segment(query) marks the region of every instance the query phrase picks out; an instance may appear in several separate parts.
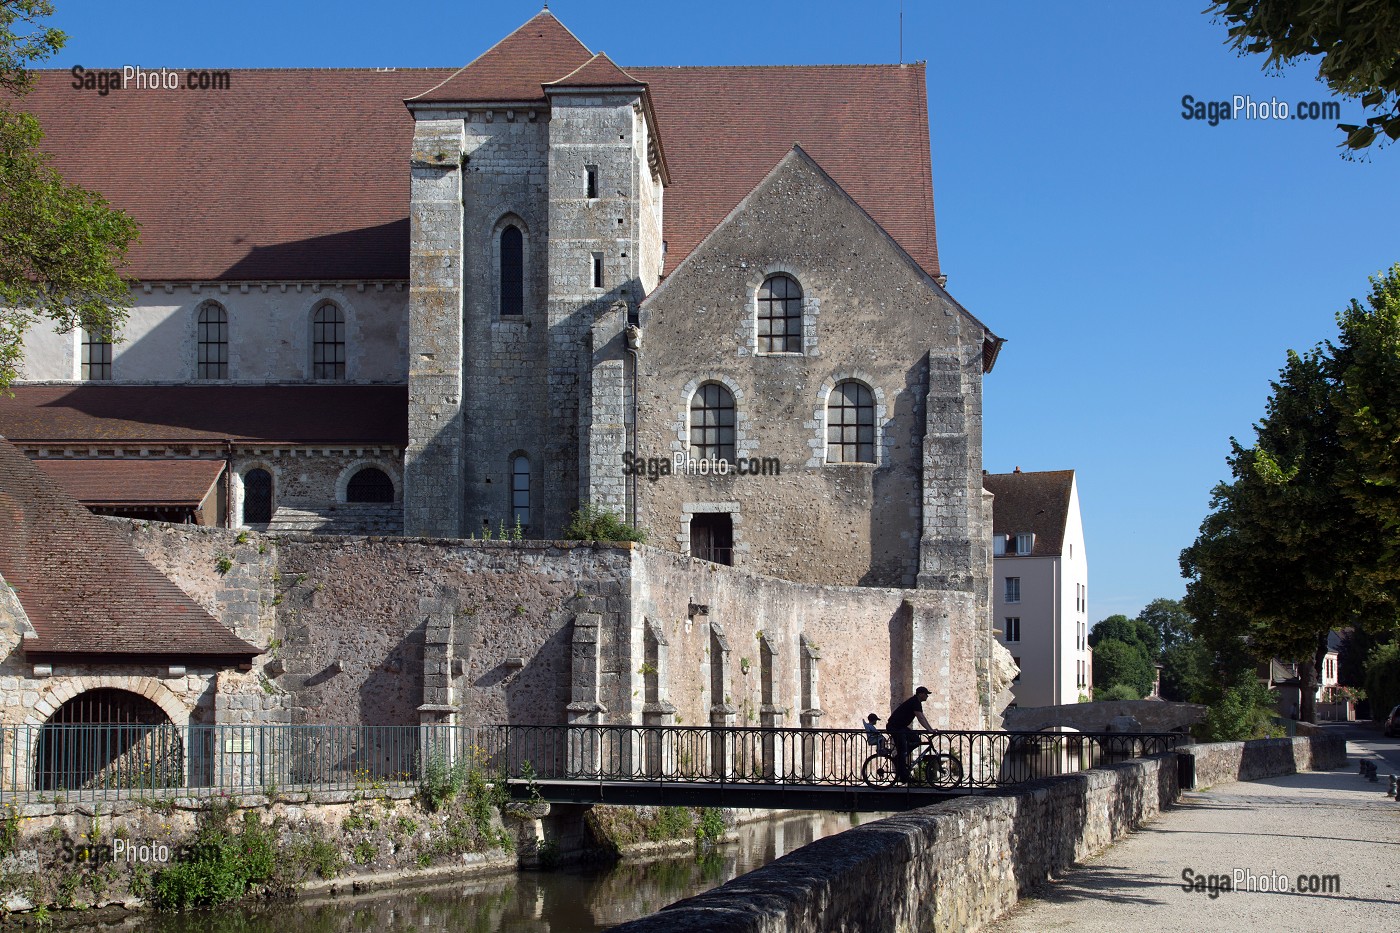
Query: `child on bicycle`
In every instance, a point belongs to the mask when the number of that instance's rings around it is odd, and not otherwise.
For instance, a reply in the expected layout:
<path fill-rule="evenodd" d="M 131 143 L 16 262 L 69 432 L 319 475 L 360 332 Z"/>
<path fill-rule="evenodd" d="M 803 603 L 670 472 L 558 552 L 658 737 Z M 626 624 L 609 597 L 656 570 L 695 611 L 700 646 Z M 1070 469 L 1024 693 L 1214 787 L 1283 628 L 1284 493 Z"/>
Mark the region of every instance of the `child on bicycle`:
<path fill-rule="evenodd" d="M 868 743 L 876 748 L 879 753 L 889 754 L 889 744 L 878 728 L 879 717 L 873 712 L 868 715 L 863 725 Z"/>

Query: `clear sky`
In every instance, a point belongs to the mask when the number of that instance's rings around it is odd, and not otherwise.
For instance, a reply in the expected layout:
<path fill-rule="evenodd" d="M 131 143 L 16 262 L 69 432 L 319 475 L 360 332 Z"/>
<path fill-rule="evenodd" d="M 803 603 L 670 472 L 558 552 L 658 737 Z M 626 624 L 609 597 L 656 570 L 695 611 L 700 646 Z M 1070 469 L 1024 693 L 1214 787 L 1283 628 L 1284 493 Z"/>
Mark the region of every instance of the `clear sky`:
<path fill-rule="evenodd" d="M 1400 260 L 1400 147 L 1353 162 L 1340 158 L 1334 121 L 1199 121 L 1183 119 L 1181 99 L 1329 100 L 1312 67 L 1266 76 L 1257 57 L 1241 58 L 1224 46 L 1225 29 L 1197 11 L 1206 3 L 906 1 L 903 58 L 927 61 L 939 252 L 951 293 L 1008 341 L 986 384 L 985 465 L 990 471 L 1077 469 L 1090 561 L 1090 617 L 1135 613 L 1153 597 L 1182 595 L 1177 555 L 1193 539 L 1215 483 L 1227 475 L 1228 437 L 1248 439 L 1286 352 L 1334 336 L 1334 313 L 1369 289 L 1366 278 Z M 215 3 L 57 1 L 55 23 L 72 37 L 54 66 L 171 68 L 449 66 L 463 65 L 540 9 L 533 0 L 420 4 L 255 2 Z M 899 60 L 898 0 L 835 2 L 555 0 L 550 8 L 587 45 L 625 65 L 836 63 L 892 62 Z M 1360 106 L 1342 102 L 1343 122 L 1361 122 Z"/>

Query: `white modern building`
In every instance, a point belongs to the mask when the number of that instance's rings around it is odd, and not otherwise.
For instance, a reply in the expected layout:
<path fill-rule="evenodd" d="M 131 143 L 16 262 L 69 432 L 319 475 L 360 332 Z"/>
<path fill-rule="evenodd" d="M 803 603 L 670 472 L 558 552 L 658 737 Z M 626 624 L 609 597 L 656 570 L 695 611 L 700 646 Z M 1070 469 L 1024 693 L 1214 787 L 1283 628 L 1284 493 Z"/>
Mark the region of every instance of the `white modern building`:
<path fill-rule="evenodd" d="M 1074 470 L 1023 473 L 1018 466 L 1013 473 L 984 475 L 984 487 L 993 494 L 994 627 L 1021 669 L 1013 688 L 1016 706 L 1045 706 L 1074 703 L 1092 694 L 1092 657 L 1088 644 L 1087 559 Z"/>

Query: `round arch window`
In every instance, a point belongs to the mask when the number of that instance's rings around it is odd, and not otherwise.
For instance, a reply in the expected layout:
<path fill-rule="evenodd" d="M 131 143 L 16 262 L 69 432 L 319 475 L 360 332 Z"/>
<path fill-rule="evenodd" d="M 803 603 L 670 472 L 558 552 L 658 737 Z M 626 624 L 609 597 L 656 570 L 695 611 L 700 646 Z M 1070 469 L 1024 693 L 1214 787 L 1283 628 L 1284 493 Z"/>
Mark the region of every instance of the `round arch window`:
<path fill-rule="evenodd" d="M 377 468 L 369 467 L 357 471 L 347 485 L 346 501 L 352 503 L 392 503 L 394 499 L 394 486 L 390 477 L 383 471 Z"/>

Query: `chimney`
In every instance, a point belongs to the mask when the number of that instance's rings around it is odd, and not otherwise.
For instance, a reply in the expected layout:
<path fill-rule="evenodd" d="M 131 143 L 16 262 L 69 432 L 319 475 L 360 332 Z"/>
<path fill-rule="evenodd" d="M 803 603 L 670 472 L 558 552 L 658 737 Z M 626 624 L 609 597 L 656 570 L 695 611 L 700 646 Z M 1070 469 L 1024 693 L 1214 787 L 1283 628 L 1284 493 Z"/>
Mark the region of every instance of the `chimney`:
<path fill-rule="evenodd" d="M 1018 474 L 1022 472 L 1019 466 L 1019 465 L 1015 467 L 1013 473 Z"/>

